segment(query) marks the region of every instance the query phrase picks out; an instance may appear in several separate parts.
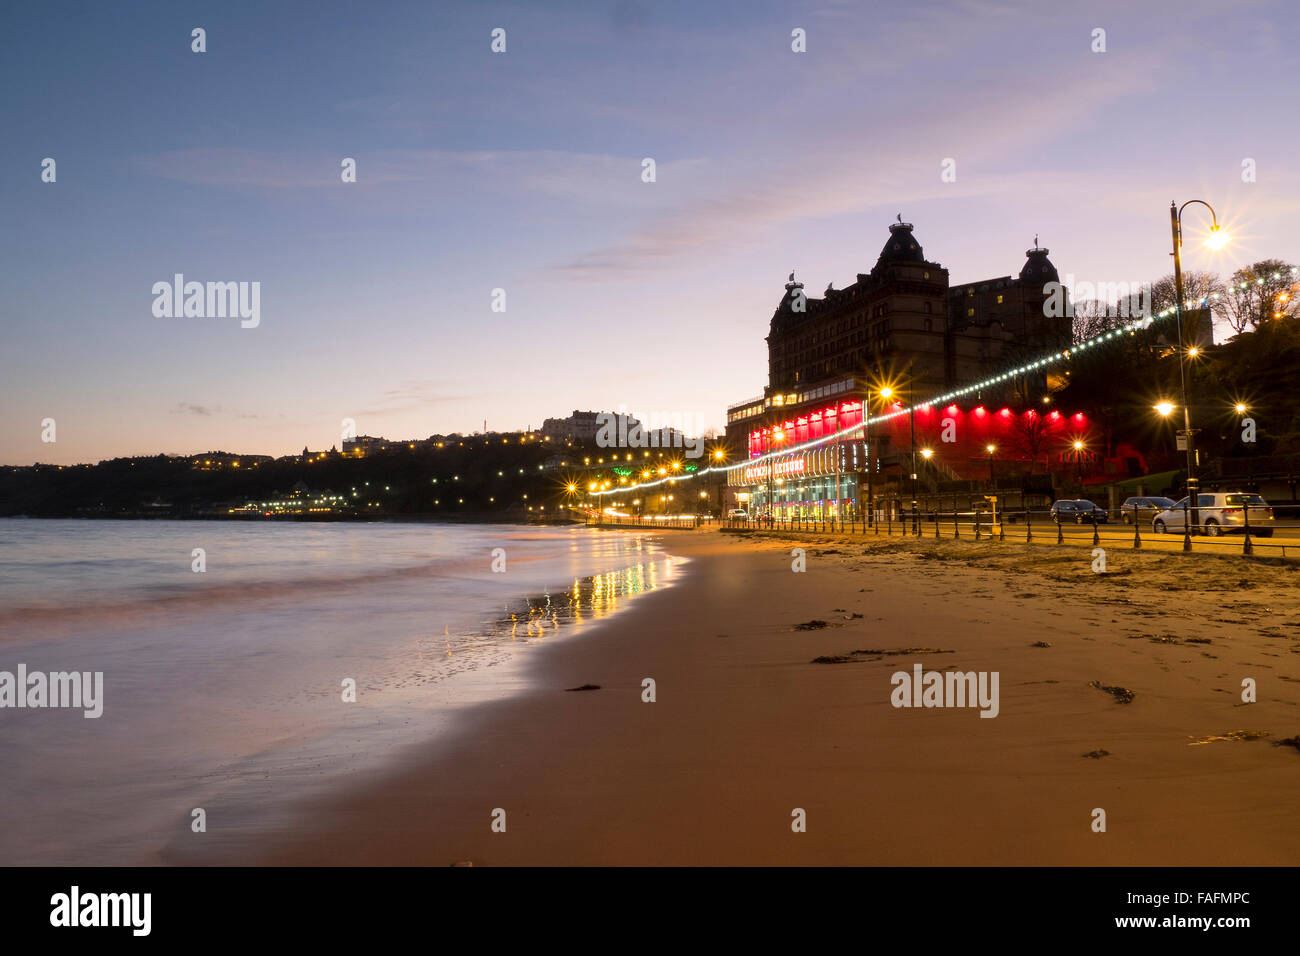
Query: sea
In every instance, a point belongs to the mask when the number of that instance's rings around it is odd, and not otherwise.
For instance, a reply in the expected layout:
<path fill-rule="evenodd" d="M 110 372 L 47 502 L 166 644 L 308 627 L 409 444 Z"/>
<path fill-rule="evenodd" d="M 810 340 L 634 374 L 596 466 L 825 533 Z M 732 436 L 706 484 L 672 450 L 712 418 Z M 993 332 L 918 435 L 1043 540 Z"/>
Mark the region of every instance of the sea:
<path fill-rule="evenodd" d="M 102 715 L 86 718 L 85 709 L 0 706 L 0 865 L 132 865 L 164 862 L 166 848 L 191 835 L 238 828 L 243 837 L 270 831 L 311 797 L 385 771 L 408 749 L 447 735 L 474 705 L 520 693 L 530 682 L 528 662 L 552 643 L 590 631 L 591 640 L 610 634 L 604 624 L 644 593 L 669 586 L 684 562 L 666 553 L 651 534 L 570 526 L 463 525 L 393 522 L 355 523 L 62 520 L 0 518 L 0 674 L 67 672 L 102 673 Z"/>

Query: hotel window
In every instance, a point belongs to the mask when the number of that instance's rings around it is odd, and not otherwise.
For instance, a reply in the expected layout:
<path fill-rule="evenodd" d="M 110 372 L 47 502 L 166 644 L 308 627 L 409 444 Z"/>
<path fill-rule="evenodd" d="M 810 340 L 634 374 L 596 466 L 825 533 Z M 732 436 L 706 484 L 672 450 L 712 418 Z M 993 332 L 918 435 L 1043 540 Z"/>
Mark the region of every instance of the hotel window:
<path fill-rule="evenodd" d="M 924 320 L 924 331 L 932 331 L 932 320 L 928 318 Z"/>
<path fill-rule="evenodd" d="M 926 301 L 923 305 L 923 310 L 925 314 L 932 314 L 932 307 L 930 302 Z"/>
<path fill-rule="evenodd" d="M 1003 295 L 999 294 L 997 297 L 997 304 L 1003 304 Z"/>
<path fill-rule="evenodd" d="M 974 317 L 976 311 L 972 308 L 968 308 L 967 315 L 969 317 Z"/>

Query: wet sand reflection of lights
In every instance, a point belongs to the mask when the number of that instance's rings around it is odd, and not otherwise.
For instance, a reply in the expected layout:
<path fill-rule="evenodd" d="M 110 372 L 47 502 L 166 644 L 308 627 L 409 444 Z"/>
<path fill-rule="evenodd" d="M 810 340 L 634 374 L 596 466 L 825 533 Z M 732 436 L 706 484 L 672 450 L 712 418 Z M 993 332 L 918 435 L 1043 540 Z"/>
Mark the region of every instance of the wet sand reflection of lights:
<path fill-rule="evenodd" d="M 563 591 L 549 591 L 523 599 L 504 608 L 500 617 L 487 623 L 478 633 L 458 638 L 444 633 L 447 656 L 452 656 L 454 651 L 471 649 L 476 646 L 497 644 L 503 639 L 528 643 L 540 641 L 565 625 L 580 625 L 600 620 L 613 614 L 626 599 L 664 587 L 669 583 L 679 561 L 670 556 L 663 556 L 624 569 L 578 579 Z"/>

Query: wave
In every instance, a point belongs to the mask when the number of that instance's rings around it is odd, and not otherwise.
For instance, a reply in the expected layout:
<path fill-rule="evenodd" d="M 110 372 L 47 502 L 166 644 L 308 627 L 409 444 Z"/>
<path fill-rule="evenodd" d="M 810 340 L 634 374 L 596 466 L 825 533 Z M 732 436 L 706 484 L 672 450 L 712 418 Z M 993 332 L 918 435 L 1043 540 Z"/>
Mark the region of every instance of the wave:
<path fill-rule="evenodd" d="M 446 580 L 470 577 L 464 571 L 464 559 L 449 558 L 418 565 L 349 573 L 307 575 L 295 578 L 277 578 L 273 580 L 248 580 L 213 584 L 197 583 L 192 586 L 156 586 L 143 589 L 122 600 L 104 600 L 100 597 L 85 603 L 49 605 L 7 606 L 0 608 L 0 628 L 37 624 L 69 623 L 90 619 L 121 622 L 143 615 L 201 610 L 210 606 L 293 598 L 325 589 L 335 592 L 398 581 L 419 579 Z"/>

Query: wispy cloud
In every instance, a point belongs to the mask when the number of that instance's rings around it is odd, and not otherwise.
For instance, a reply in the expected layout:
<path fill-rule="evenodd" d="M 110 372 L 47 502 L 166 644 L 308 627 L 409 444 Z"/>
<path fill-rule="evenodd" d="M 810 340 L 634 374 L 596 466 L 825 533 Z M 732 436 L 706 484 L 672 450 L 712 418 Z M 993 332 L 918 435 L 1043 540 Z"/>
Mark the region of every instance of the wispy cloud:
<path fill-rule="evenodd" d="M 228 411 L 218 404 L 212 406 L 183 401 L 178 403 L 171 411 L 172 414 L 182 414 L 202 417 L 225 416 L 242 419 L 255 419 L 261 417 L 257 414 L 248 412 Z"/>
<path fill-rule="evenodd" d="M 1050 169 L 1032 169 L 1022 173 L 988 175 L 986 168 L 1005 168 L 1004 157 L 1061 138 L 1060 102 L 1069 102 L 1077 124 L 1105 126 L 1104 107 L 1150 85 L 1157 60 L 1115 66 L 1101 75 L 1085 71 L 1044 80 L 1031 86 L 1012 81 L 951 97 L 943 112 L 901 109 L 871 125 L 817 135 L 818 149 L 803 151 L 797 138 L 781 161 L 731 166 L 711 197 L 679 203 L 647 224 L 635 226 L 625 238 L 555 266 L 557 272 L 579 280 L 628 278 L 687 256 L 709 255 L 766 242 L 794 224 L 886 206 L 985 195 L 1047 185 L 1057 173 Z M 945 158 L 956 159 L 958 171 L 956 182 L 940 182 L 940 165 Z"/>
<path fill-rule="evenodd" d="M 489 150 L 467 151 L 424 149 L 420 150 L 390 150 L 356 154 L 359 186 L 371 187 L 399 183 L 425 185 L 431 196 L 468 188 L 523 197 L 540 197 L 590 205 L 652 208 L 663 203 L 660 194 L 640 182 L 642 157 L 545 150 Z M 141 159 L 140 166 L 155 176 L 188 183 L 273 190 L 298 190 L 340 185 L 341 157 L 300 153 L 279 153 L 217 147 L 170 151 Z M 675 184 L 675 194 L 702 182 L 708 164 L 698 157 L 660 161 L 657 174 Z"/>
<path fill-rule="evenodd" d="M 485 393 L 471 393 L 453 394 L 445 391 L 445 382 L 406 380 L 395 387 L 381 391 L 370 405 L 357 411 L 356 415 L 383 415 L 415 409 L 430 409 L 440 406 L 479 399 Z"/>

